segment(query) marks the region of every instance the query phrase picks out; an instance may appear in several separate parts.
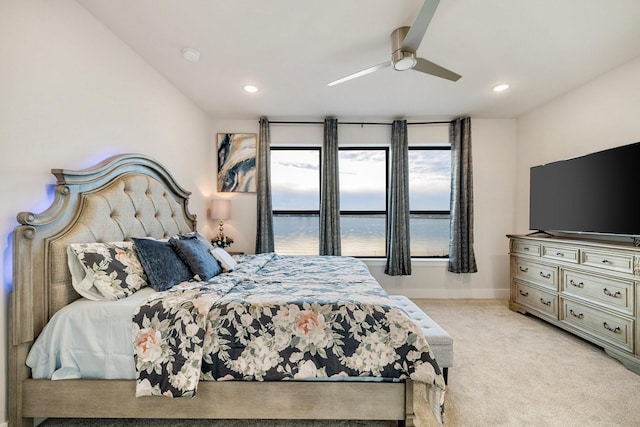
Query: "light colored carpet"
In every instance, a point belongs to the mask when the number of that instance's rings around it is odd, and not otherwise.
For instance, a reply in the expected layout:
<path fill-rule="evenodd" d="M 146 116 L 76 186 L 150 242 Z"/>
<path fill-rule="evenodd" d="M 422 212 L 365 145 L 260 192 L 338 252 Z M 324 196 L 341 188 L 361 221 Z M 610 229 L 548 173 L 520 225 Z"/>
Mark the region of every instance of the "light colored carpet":
<path fill-rule="evenodd" d="M 454 367 L 450 369 L 446 403 L 446 426 L 556 426 L 560 427 L 615 426 L 640 426 L 640 378 L 604 353 L 602 349 L 531 316 L 522 315 L 508 310 L 507 300 L 414 300 L 454 338 Z M 43 423 L 42 427 L 141 427 L 259 427 L 388 427 L 395 423 L 380 422 L 289 421 L 199 420 L 66 420 L 50 419 Z M 429 427 L 437 425 L 424 400 L 422 389 L 418 388 L 415 395 L 416 426 Z"/>
<path fill-rule="evenodd" d="M 454 338 L 454 366 L 451 370 L 445 403 L 447 426 L 556 426 L 561 427 L 584 426 L 640 426 L 640 376 L 626 369 L 622 364 L 606 355 L 602 349 L 534 317 L 509 311 L 507 301 L 489 300 L 417 300 L 416 303 L 447 331 Z M 417 426 L 435 426 L 421 405 Z"/>

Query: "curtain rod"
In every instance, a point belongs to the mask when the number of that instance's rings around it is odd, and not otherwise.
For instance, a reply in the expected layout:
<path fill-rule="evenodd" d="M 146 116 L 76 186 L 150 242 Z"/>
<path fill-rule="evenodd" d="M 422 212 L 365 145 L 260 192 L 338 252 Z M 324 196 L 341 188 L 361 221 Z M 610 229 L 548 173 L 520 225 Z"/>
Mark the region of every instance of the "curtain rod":
<path fill-rule="evenodd" d="M 269 121 L 269 124 L 300 124 L 319 125 L 323 125 L 325 122 L 307 121 Z M 368 125 L 384 125 L 389 126 L 393 123 L 379 122 L 338 122 L 338 124 L 349 125 L 361 125 L 359 126 Z M 429 122 L 408 122 L 407 125 L 421 125 L 444 124 L 450 124 L 452 121 L 431 121 Z"/>

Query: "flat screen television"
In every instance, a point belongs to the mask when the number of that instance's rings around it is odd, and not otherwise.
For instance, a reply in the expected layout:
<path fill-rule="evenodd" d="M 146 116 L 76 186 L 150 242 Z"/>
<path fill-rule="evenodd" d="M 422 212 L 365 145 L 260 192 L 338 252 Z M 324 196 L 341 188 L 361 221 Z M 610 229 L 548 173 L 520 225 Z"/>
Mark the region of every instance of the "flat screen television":
<path fill-rule="evenodd" d="M 530 229 L 542 232 L 565 232 L 631 236 L 635 242 L 640 234 L 640 210 L 638 210 L 640 187 L 640 142 L 593 153 L 579 157 L 532 167 L 530 171 Z"/>

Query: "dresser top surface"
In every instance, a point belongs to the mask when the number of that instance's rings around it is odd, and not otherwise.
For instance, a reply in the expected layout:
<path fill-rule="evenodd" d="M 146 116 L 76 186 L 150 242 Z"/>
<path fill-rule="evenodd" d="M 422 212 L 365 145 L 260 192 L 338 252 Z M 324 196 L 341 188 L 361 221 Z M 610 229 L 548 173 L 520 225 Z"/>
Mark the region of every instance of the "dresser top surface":
<path fill-rule="evenodd" d="M 640 247 L 634 246 L 633 241 L 622 241 L 604 240 L 575 236 L 551 236 L 529 235 L 523 235 L 509 234 L 506 236 L 510 239 L 520 239 L 539 243 L 571 245 L 577 245 L 612 250 L 622 250 L 634 252 L 640 254 Z"/>

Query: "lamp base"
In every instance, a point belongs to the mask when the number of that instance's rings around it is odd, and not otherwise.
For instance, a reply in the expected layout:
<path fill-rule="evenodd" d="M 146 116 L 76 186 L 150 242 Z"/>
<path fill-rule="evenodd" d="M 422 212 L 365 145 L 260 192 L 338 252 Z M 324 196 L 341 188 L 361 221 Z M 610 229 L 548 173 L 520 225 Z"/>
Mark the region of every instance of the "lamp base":
<path fill-rule="evenodd" d="M 234 241 L 232 237 L 230 236 L 224 235 L 223 231 L 220 231 L 218 235 L 211 239 L 211 243 L 213 246 L 223 248 L 231 246 L 232 245 Z"/>

